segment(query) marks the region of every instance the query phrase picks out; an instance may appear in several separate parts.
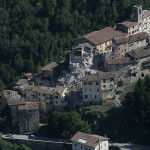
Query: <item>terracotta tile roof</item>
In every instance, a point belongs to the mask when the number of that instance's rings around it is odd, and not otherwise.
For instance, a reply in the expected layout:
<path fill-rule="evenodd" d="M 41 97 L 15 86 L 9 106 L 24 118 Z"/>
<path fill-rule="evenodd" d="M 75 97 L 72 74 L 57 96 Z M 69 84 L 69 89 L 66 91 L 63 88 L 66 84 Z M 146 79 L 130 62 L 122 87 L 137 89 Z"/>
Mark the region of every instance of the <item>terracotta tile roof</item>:
<path fill-rule="evenodd" d="M 150 16 L 150 11 L 146 10 L 143 10 L 142 13 L 142 18 L 146 18 L 146 17 Z"/>
<path fill-rule="evenodd" d="M 15 84 L 19 86 L 22 85 L 26 84 L 28 80 L 26 79 L 21 79 Z"/>
<path fill-rule="evenodd" d="M 16 106 L 21 104 L 25 104 L 25 100 L 27 99 L 21 98 L 20 99 L 8 100 L 7 101 L 8 105 L 11 106 L 15 106 L 16 104 Z"/>
<path fill-rule="evenodd" d="M 49 64 L 48 64 L 42 68 L 40 69 L 43 70 L 51 70 L 57 67 L 58 67 L 58 63 L 57 62 L 53 62 Z"/>
<path fill-rule="evenodd" d="M 139 49 L 131 51 L 127 53 L 128 56 L 134 58 L 134 59 L 139 58 L 147 57 L 150 56 L 150 48 L 139 48 Z"/>
<path fill-rule="evenodd" d="M 26 102 L 23 104 L 18 105 L 18 110 L 35 110 L 39 109 L 39 103 L 37 102 Z"/>
<path fill-rule="evenodd" d="M 138 23 L 136 22 L 129 21 L 125 21 L 117 24 L 118 26 L 120 24 L 125 26 L 129 28 L 133 26 L 138 25 Z"/>
<path fill-rule="evenodd" d="M 88 75 L 82 78 L 81 77 L 81 81 L 88 81 L 95 82 L 99 81 L 100 82 L 102 80 L 115 78 L 115 76 L 113 72 L 103 72 L 98 75 Z"/>
<path fill-rule="evenodd" d="M 121 64 L 127 64 L 131 63 L 129 57 L 124 57 L 122 58 L 112 59 L 106 60 L 106 64 L 110 65 Z"/>
<path fill-rule="evenodd" d="M 29 86 L 25 89 L 27 90 L 39 93 L 44 94 L 52 94 L 56 92 L 60 93 L 61 94 L 62 94 L 65 88 L 62 86 L 56 86 L 55 88 L 53 87 L 48 87 L 34 86 Z"/>
<path fill-rule="evenodd" d="M 80 39 L 84 38 L 91 42 L 92 43 L 96 45 L 101 44 L 108 41 L 113 39 L 114 38 L 125 35 L 126 34 L 120 31 L 117 31 L 110 27 L 106 27 L 108 28 L 105 28 L 101 30 L 92 32 L 87 34 L 80 38 Z"/>
<path fill-rule="evenodd" d="M 74 142 L 76 142 L 90 147 L 94 148 L 98 145 L 100 141 L 106 141 L 110 139 L 100 136 L 92 135 L 80 132 L 78 132 L 70 139 Z"/>
<path fill-rule="evenodd" d="M 83 46 L 91 49 L 94 47 L 92 46 L 88 43 L 82 43 L 84 44 L 80 44 L 77 46 L 72 47 L 72 49 L 79 49 L 83 47 Z"/>
<path fill-rule="evenodd" d="M 138 33 L 131 36 L 124 36 L 117 38 L 114 39 L 115 43 L 117 44 L 128 43 L 126 42 L 131 43 L 137 41 L 139 41 L 147 38 L 150 36 L 145 32 L 140 32 L 142 33 Z"/>

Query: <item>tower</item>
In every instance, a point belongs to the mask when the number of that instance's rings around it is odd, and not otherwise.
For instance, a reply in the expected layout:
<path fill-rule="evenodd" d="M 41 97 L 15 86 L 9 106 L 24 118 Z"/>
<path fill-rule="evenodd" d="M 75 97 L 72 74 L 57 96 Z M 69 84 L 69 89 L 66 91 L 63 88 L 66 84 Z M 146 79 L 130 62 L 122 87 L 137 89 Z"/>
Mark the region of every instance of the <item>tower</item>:
<path fill-rule="evenodd" d="M 142 24 L 142 6 L 140 5 L 134 5 L 133 8 L 133 12 L 131 16 L 131 20 L 135 22 L 138 22 L 138 25 Z"/>

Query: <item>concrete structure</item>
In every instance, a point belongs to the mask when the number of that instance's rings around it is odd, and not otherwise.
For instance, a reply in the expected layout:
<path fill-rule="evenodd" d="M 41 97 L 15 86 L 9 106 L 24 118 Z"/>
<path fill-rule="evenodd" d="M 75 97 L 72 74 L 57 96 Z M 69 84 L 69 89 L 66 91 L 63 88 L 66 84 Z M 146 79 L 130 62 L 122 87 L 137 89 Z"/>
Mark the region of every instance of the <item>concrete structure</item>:
<path fill-rule="evenodd" d="M 19 133 L 34 132 L 38 130 L 39 128 L 39 103 L 37 102 L 26 102 L 26 100 L 24 99 L 18 99 L 14 100 L 8 101 L 8 105 L 9 105 L 11 109 L 12 125 L 12 126 L 14 130 L 15 131 Z"/>
<path fill-rule="evenodd" d="M 39 102 L 40 108 L 40 112 L 47 113 L 49 111 L 56 110 L 60 111 L 63 110 L 63 107 L 66 106 L 65 97 L 66 92 L 67 94 L 67 89 L 61 86 L 58 86 L 54 88 L 50 87 L 33 86 L 28 86 L 28 88 L 26 90 L 26 98 L 29 99 L 33 99 L 38 102 Z"/>
<path fill-rule="evenodd" d="M 115 78 L 114 74 L 109 72 L 104 72 L 98 75 L 88 75 L 82 78 L 81 77 L 82 85 L 82 96 L 83 104 L 87 105 L 92 104 L 102 104 L 102 92 L 106 90 L 111 90 L 115 88 L 114 78 Z"/>
<path fill-rule="evenodd" d="M 109 140 L 108 138 L 96 135 L 92 135 L 80 132 L 78 132 L 71 138 L 72 144 L 72 150 L 108 150 L 108 140 Z"/>

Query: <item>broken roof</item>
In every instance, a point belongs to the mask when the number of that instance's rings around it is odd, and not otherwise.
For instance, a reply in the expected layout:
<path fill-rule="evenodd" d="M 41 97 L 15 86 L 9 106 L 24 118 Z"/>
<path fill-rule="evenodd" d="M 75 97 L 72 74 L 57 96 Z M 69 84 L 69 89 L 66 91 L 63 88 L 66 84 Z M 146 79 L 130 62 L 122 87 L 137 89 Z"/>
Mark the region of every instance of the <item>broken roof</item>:
<path fill-rule="evenodd" d="M 86 47 L 90 49 L 92 49 L 94 47 L 92 46 L 88 43 L 82 43 L 84 44 L 80 44 L 71 48 L 74 50 L 77 49 L 81 49 L 82 47 Z"/>
<path fill-rule="evenodd" d="M 25 103 L 18 105 L 18 110 L 35 110 L 39 109 L 39 103 L 37 102 L 25 102 Z"/>
<path fill-rule="evenodd" d="M 92 32 L 87 34 L 80 38 L 78 39 L 84 38 L 96 45 L 101 44 L 108 41 L 113 39 L 114 38 L 125 35 L 126 34 L 120 31 L 117 31 L 110 27 L 107 27 L 101 30 Z"/>
<path fill-rule="evenodd" d="M 140 48 L 136 50 L 133 50 L 127 53 L 129 57 L 131 57 L 135 59 L 137 58 L 141 58 L 150 56 L 150 48 Z"/>
<path fill-rule="evenodd" d="M 124 21 L 122 22 L 117 24 L 117 25 L 121 25 L 120 24 L 125 26 L 129 28 L 133 26 L 138 25 L 138 23 L 136 22 L 128 21 Z"/>
<path fill-rule="evenodd" d="M 28 86 L 26 90 L 33 90 L 31 91 L 43 94 L 52 94 L 57 92 L 61 94 L 62 94 L 65 88 L 62 86 L 56 86 L 55 88 L 53 87 L 48 87 L 34 86 Z"/>
<path fill-rule="evenodd" d="M 5 98 L 7 99 L 8 97 L 15 96 L 17 95 L 18 97 L 18 92 L 17 91 L 9 90 L 5 90 L 2 92 Z"/>
<path fill-rule="evenodd" d="M 49 64 L 48 64 L 42 68 L 40 69 L 43 70 L 51 70 L 55 68 L 56 67 L 58 67 L 58 63 L 57 62 L 53 62 Z"/>
<path fill-rule="evenodd" d="M 117 38 L 114 39 L 115 43 L 117 44 L 128 43 L 126 42 L 132 43 L 133 42 L 142 40 L 147 38 L 150 36 L 145 32 L 140 32 L 142 33 L 138 33 L 130 36 L 124 36 Z"/>
<path fill-rule="evenodd" d="M 150 16 L 150 11 L 146 10 L 143 10 L 142 13 L 142 18 L 146 18 L 146 17 Z"/>
<path fill-rule="evenodd" d="M 124 58 L 119 58 L 106 60 L 106 63 L 109 65 L 122 64 L 126 64 L 131 63 L 130 60 L 130 58 L 128 57 L 122 57 Z"/>
<path fill-rule="evenodd" d="M 100 141 L 108 141 L 109 139 L 108 138 L 96 135 L 92 135 L 81 132 L 77 132 L 71 139 L 74 143 L 75 142 L 86 145 L 87 146 L 94 148 L 98 145 Z"/>
<path fill-rule="evenodd" d="M 7 100 L 8 105 L 11 106 L 23 104 L 25 104 L 25 100 L 27 99 L 21 98 L 17 98 L 19 99 Z"/>
<path fill-rule="evenodd" d="M 86 81 L 95 82 L 103 80 L 115 78 L 115 76 L 113 72 L 103 72 L 98 75 L 88 75 L 82 78 L 81 77 L 81 81 Z"/>

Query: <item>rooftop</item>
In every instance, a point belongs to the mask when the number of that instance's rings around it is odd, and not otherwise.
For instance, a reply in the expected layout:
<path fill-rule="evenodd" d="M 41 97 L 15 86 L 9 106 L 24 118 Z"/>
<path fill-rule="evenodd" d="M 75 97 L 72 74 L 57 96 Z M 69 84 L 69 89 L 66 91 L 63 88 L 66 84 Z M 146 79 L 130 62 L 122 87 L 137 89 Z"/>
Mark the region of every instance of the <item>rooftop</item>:
<path fill-rule="evenodd" d="M 32 73 L 27 73 L 23 75 L 25 76 L 29 77 L 32 76 Z"/>
<path fill-rule="evenodd" d="M 81 132 L 77 132 L 71 139 L 74 143 L 75 142 L 86 145 L 86 146 L 90 146 L 90 147 L 94 148 L 98 145 L 100 141 L 108 141 L 109 139 L 108 138 L 96 135 L 92 135 Z"/>
<path fill-rule="evenodd" d="M 53 62 L 49 64 L 48 64 L 42 68 L 40 69 L 43 70 L 51 70 L 55 68 L 56 67 L 58 67 L 58 63 L 57 62 Z"/>
<path fill-rule="evenodd" d="M 129 28 L 133 26 L 138 25 L 138 23 L 136 22 L 129 21 L 125 21 L 117 24 L 119 25 L 120 24 L 125 26 Z"/>
<path fill-rule="evenodd" d="M 39 109 L 39 103 L 37 102 L 25 102 L 25 103 L 18 105 L 18 110 L 35 110 Z"/>
<path fill-rule="evenodd" d="M 25 99 L 21 98 L 17 99 L 9 100 L 7 100 L 8 105 L 11 106 L 23 104 L 25 104 Z"/>
<path fill-rule="evenodd" d="M 142 13 L 142 18 L 146 18 L 146 17 L 150 16 L 150 11 L 146 10 L 143 10 Z"/>
<path fill-rule="evenodd" d="M 119 58 L 106 60 L 106 64 L 111 65 L 120 64 L 118 65 L 122 64 L 126 64 L 131 63 L 129 57 L 122 57 L 124 58 Z"/>
<path fill-rule="evenodd" d="M 108 41 L 113 39 L 114 38 L 125 35 L 125 33 L 120 32 L 122 31 L 117 31 L 110 27 L 106 27 L 108 28 L 105 28 L 101 30 L 92 32 L 87 34 L 80 38 L 78 39 L 84 38 L 96 45 L 101 44 Z"/>
<path fill-rule="evenodd" d="M 82 44 L 77 45 L 79 46 L 75 46 L 71 49 L 75 49 L 73 50 L 78 49 L 79 49 L 83 47 L 86 47 L 92 49 L 94 47 L 92 46 L 88 43 L 84 43 Z"/>
<path fill-rule="evenodd" d="M 111 79 L 116 77 L 115 76 L 113 72 L 102 72 L 101 74 L 97 75 L 88 75 L 82 78 L 81 77 L 81 81 L 88 81 L 95 82 L 107 79 Z"/>
<path fill-rule="evenodd" d="M 18 86 L 20 86 L 26 84 L 28 80 L 26 79 L 21 79 L 15 84 Z"/>
<path fill-rule="evenodd" d="M 131 51 L 127 53 L 128 56 L 134 58 L 134 59 L 139 58 L 147 57 L 150 56 L 150 48 L 139 48 L 139 49 Z"/>
<path fill-rule="evenodd" d="M 26 90 L 33 90 L 31 91 L 43 94 L 52 94 L 57 92 L 61 94 L 62 94 L 65 88 L 62 86 L 56 86 L 55 88 L 53 87 L 48 87 L 34 86 L 28 86 Z"/>
<path fill-rule="evenodd" d="M 141 40 L 148 38 L 150 36 L 145 32 L 140 32 L 142 33 L 138 33 L 130 36 L 124 36 L 117 38 L 114 39 L 114 40 L 116 44 L 120 44 L 129 42 L 130 43 Z"/>

